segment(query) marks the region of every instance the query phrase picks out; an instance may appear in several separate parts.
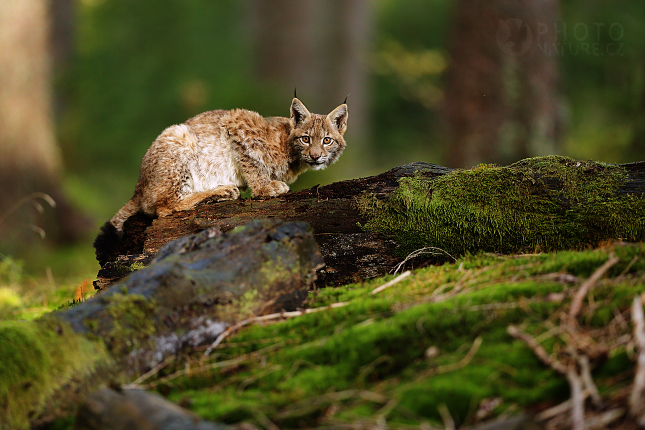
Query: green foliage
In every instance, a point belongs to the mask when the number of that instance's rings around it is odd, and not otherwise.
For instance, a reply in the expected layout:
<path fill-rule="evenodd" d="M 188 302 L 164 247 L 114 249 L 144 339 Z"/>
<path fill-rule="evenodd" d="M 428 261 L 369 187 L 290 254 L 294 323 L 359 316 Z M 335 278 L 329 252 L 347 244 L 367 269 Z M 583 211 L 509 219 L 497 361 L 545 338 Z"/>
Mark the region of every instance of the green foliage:
<path fill-rule="evenodd" d="M 540 334 L 545 320 L 557 324 L 557 318 L 569 305 L 571 276 L 581 282 L 607 260 L 610 252 L 621 259 L 594 289 L 594 311 L 580 319 L 582 325 L 607 326 L 617 311 L 626 311 L 645 281 L 645 243 L 578 252 L 571 251 L 525 256 L 506 256 L 480 254 L 462 257 L 456 263 L 422 269 L 375 296 L 369 292 L 392 277 L 347 286 L 316 291 L 310 295 L 310 307 L 317 308 L 341 301 L 348 304 L 332 310 L 328 309 L 269 325 L 259 325 L 245 329 L 215 350 L 207 360 L 198 351 L 161 371 L 151 383 L 174 400 L 188 402 L 192 410 L 204 418 L 231 423 L 249 420 L 261 423 L 267 418 L 281 428 L 302 428 L 374 420 L 381 414 L 389 423 L 418 425 L 425 421 L 440 426 L 439 404 L 445 404 L 457 424 L 473 424 L 475 411 L 482 400 L 500 397 L 502 402 L 494 414 L 539 404 L 554 404 L 568 397 L 568 387 L 564 378 L 542 364 L 528 346 L 506 334 L 510 324 L 524 326 L 528 332 Z M 596 382 L 605 394 L 614 392 L 617 378 L 626 378 L 625 369 L 632 365 L 622 350 L 611 351 L 609 361 L 596 373 Z M 548 350 L 560 341 L 550 337 L 543 344 Z M 186 376 L 170 376 L 177 370 L 184 370 L 191 366 Z"/>
<path fill-rule="evenodd" d="M 619 196 L 616 192 L 628 180 L 626 171 L 618 166 L 592 162 L 583 162 L 564 157 L 551 156 L 524 160 L 507 167 L 493 167 L 486 165 L 467 170 L 457 170 L 433 180 L 424 179 L 420 176 L 401 179 L 399 188 L 384 202 L 370 195 L 364 195 L 358 204 L 368 221 L 364 226 L 366 230 L 393 236 L 403 245 L 401 252 L 410 252 L 425 246 L 438 247 L 453 255 L 480 250 L 507 253 L 537 250 L 555 250 L 593 246 L 604 240 L 639 240 L 645 237 L 645 200 L 640 196 Z M 546 186 L 555 183 L 558 190 L 551 190 Z"/>
<path fill-rule="evenodd" d="M 79 288 L 83 287 L 83 299 L 95 293 L 88 279 L 95 275 L 97 264 L 93 256 L 87 252 L 87 243 L 82 246 L 70 247 L 61 247 L 55 251 L 43 249 L 34 249 L 30 256 L 23 261 L 0 255 L 0 320 L 31 320 L 68 304 L 78 302 L 80 294 Z"/>

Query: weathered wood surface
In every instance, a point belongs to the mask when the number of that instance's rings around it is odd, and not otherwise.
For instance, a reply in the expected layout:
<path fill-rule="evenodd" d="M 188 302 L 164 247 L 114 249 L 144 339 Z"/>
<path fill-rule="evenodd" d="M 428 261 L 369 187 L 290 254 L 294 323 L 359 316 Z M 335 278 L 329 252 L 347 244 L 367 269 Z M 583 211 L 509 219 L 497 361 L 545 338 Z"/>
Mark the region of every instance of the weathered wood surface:
<path fill-rule="evenodd" d="M 125 224 L 125 240 L 110 246 L 97 246 L 97 258 L 102 267 L 94 287 L 101 289 L 122 277 L 128 271 L 123 269 L 137 260 L 145 263 L 151 260 L 162 245 L 174 239 L 214 226 L 223 231 L 228 231 L 252 219 L 265 218 L 277 218 L 289 221 L 305 221 L 312 226 L 315 238 L 320 247 L 326 266 L 318 272 L 317 286 L 340 285 L 380 276 L 389 272 L 402 259 L 395 254 L 399 245 L 389 237 L 363 231 L 359 225 L 365 222 L 356 204 L 356 198 L 364 193 L 372 193 L 381 199 L 386 199 L 398 186 L 398 179 L 419 174 L 427 178 L 434 178 L 450 173 L 452 169 L 424 162 L 417 162 L 395 168 L 379 175 L 343 181 L 320 187 L 315 187 L 266 200 L 246 199 L 201 205 L 192 210 L 180 212 L 153 220 L 141 215 L 132 216 Z M 620 165 L 629 173 L 629 181 L 619 190 L 618 194 L 642 194 L 645 190 L 645 161 Z M 557 178 L 541 178 L 550 190 L 558 190 L 562 185 Z"/>
<path fill-rule="evenodd" d="M 94 287 L 101 289 L 119 279 L 125 273 L 122 269 L 136 261 L 149 262 L 162 245 L 179 237 L 195 233 L 210 227 L 216 227 L 225 232 L 253 219 L 274 218 L 286 221 L 304 221 L 311 225 L 325 261 L 325 267 L 318 272 L 317 286 L 324 286 L 332 284 L 339 285 L 381 276 L 391 270 L 398 260 L 394 254 L 397 247 L 395 242 L 376 234 L 364 232 L 359 225 L 363 220 L 356 204 L 356 198 L 367 191 L 385 199 L 397 187 L 399 178 L 412 176 L 417 173 L 429 178 L 437 177 L 448 173 L 451 169 L 428 163 L 411 163 L 375 176 L 338 182 L 325 186 L 312 188 L 266 200 L 244 199 L 201 205 L 192 210 L 179 212 L 153 220 L 141 215 L 132 216 L 124 225 L 124 241 L 112 247 L 97 247 L 97 258 L 102 267 Z"/>

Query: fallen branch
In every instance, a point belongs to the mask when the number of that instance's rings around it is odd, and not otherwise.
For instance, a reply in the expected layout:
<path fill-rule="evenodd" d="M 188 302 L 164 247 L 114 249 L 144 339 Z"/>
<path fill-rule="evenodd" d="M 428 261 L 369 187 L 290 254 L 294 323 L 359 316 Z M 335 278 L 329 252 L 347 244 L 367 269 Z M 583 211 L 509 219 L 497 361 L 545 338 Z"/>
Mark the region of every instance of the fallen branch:
<path fill-rule="evenodd" d="M 338 302 L 325 307 L 299 310 L 300 311 L 284 312 L 274 313 L 266 315 L 249 318 L 230 326 L 216 338 L 216 340 L 208 347 L 204 353 L 204 356 L 208 356 L 224 339 L 243 327 L 250 324 L 259 322 L 284 318 L 291 318 L 322 311 L 341 307 L 347 305 L 347 302 Z"/>
<path fill-rule="evenodd" d="M 427 254 L 432 255 L 440 255 L 444 254 L 450 257 L 456 262 L 456 258 L 446 251 L 440 248 L 434 247 L 424 247 L 414 251 L 406 256 L 406 258 L 395 266 L 393 274 L 394 272 L 395 276 L 404 266 L 408 261 L 421 255 Z M 439 251 L 441 252 L 434 252 Z"/>
<path fill-rule="evenodd" d="M 566 376 L 570 368 L 556 359 L 551 357 L 543 347 L 531 336 L 520 329 L 513 325 L 511 325 L 507 328 L 507 332 L 514 338 L 524 341 L 533 351 L 540 360 L 546 365 Z"/>
<path fill-rule="evenodd" d="M 238 365 L 246 361 L 252 356 L 256 356 L 265 352 L 274 350 L 282 347 L 287 343 L 283 341 L 253 352 L 245 354 L 234 359 L 218 362 L 210 363 L 193 368 L 188 367 L 178 370 L 171 374 L 157 380 L 149 384 L 141 386 L 136 386 L 130 383 L 129 388 L 139 388 L 152 389 L 162 383 L 169 383 L 171 380 L 184 375 L 199 373 L 219 368 L 229 367 Z"/>
<path fill-rule="evenodd" d="M 372 290 L 371 293 L 373 295 L 378 293 L 396 284 L 410 275 L 411 275 L 411 271 L 407 271 L 388 282 Z"/>
<path fill-rule="evenodd" d="M 574 367 L 567 368 L 566 377 L 570 387 L 572 404 L 571 422 L 573 430 L 585 430 L 584 409 L 584 405 L 585 397 L 583 393 L 583 381 L 577 373 Z"/>
<path fill-rule="evenodd" d="M 586 297 L 589 291 L 606 272 L 615 264 L 621 260 L 612 254 L 609 259 L 592 274 L 580 287 L 573 298 L 569 312 L 569 319 L 571 324 L 573 324 L 581 309 L 584 298 Z"/>
<path fill-rule="evenodd" d="M 640 427 L 645 427 L 645 410 L 644 406 L 645 394 L 645 318 L 643 310 L 643 295 L 634 297 L 632 309 L 633 336 L 638 354 L 636 372 L 633 385 L 629 399 L 629 405 L 630 413 L 637 421 Z"/>

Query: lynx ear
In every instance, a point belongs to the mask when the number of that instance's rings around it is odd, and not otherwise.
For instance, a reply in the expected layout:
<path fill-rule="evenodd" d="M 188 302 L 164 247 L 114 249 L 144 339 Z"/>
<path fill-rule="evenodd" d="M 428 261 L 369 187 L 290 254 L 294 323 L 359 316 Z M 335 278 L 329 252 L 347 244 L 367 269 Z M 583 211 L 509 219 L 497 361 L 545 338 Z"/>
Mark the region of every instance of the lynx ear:
<path fill-rule="evenodd" d="M 326 116 L 331 122 L 338 130 L 341 135 L 343 135 L 347 128 L 348 113 L 347 104 L 343 103 Z"/>
<path fill-rule="evenodd" d="M 310 113 L 304 105 L 298 98 L 294 98 L 290 110 L 290 120 L 292 128 L 294 128 L 312 115 Z"/>

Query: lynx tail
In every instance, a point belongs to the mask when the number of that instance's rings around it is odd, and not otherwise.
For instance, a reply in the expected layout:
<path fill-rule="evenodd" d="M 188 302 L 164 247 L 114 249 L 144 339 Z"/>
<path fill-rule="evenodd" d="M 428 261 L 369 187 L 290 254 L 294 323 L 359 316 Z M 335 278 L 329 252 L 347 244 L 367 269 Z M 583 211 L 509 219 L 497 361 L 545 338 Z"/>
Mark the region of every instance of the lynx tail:
<path fill-rule="evenodd" d="M 109 223 L 114 226 L 115 229 L 118 234 L 121 234 L 123 230 L 123 225 L 128 218 L 138 212 L 140 208 L 140 197 L 136 195 L 131 199 L 110 219 Z"/>

